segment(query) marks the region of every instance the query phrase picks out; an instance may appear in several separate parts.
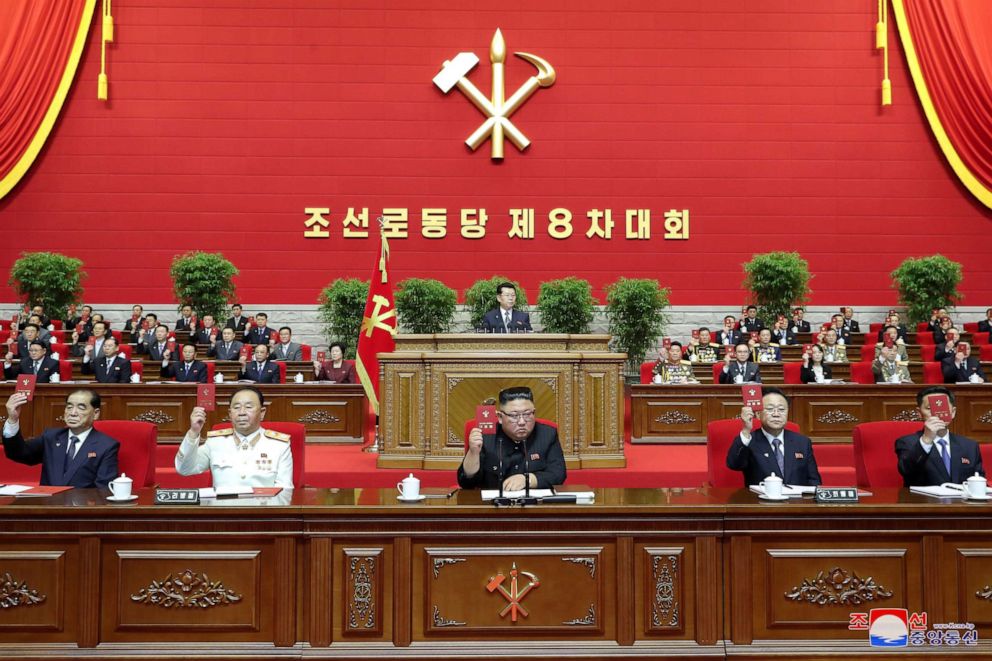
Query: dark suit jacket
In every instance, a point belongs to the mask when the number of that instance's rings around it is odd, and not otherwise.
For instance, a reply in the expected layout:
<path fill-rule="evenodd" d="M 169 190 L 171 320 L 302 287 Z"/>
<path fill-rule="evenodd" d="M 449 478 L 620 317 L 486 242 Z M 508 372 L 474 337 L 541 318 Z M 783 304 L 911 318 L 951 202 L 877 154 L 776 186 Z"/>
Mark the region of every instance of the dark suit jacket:
<path fill-rule="evenodd" d="M 160 368 L 160 374 L 162 378 L 173 378 L 178 382 L 203 383 L 207 383 L 207 368 L 206 364 L 198 360 L 194 360 L 187 375 L 185 367 L 185 361 L 172 361 L 165 367 Z"/>
<path fill-rule="evenodd" d="M 739 321 L 739 328 L 744 334 L 748 334 L 751 332 L 757 332 L 761 330 L 765 327 L 761 319 L 756 317 L 754 320 L 744 317 Z"/>
<path fill-rule="evenodd" d="M 720 345 L 729 344 L 723 340 L 728 333 L 730 337 L 729 345 L 734 346 L 743 341 L 743 335 L 739 330 L 733 329 L 731 331 L 727 332 L 723 330 L 718 331 L 715 335 L 715 342 Z"/>
<path fill-rule="evenodd" d="M 132 371 L 130 361 L 125 358 L 122 354 L 117 354 L 113 362 L 108 371 L 107 358 L 101 355 L 98 359 L 82 363 L 81 370 L 84 375 L 95 375 L 96 382 L 105 383 L 129 383 Z"/>
<path fill-rule="evenodd" d="M 38 374 L 37 382 L 42 383 L 47 383 L 51 382 L 51 376 L 60 374 L 59 361 L 46 356 L 42 360 Z M 10 368 L 4 368 L 4 374 L 6 379 L 15 379 L 18 374 L 33 374 L 33 362 L 30 357 L 21 360 L 20 364 L 16 369 L 12 364 Z"/>
<path fill-rule="evenodd" d="M 735 378 L 738 374 L 742 374 L 744 382 L 750 382 L 761 383 L 760 371 L 758 365 L 752 362 L 746 362 L 742 371 L 740 365 L 736 360 L 732 360 L 727 371 L 720 370 L 719 381 L 722 384 L 731 384 L 735 383 Z"/>
<path fill-rule="evenodd" d="M 191 327 L 191 325 L 187 319 L 181 317 L 176 321 L 175 328 L 176 331 L 184 330 L 189 331 L 194 331 L 198 328 L 200 323 L 198 318 L 196 322 L 196 325 Z"/>
<path fill-rule="evenodd" d="M 208 350 L 207 357 L 214 357 L 218 360 L 238 360 L 243 343 L 235 340 L 231 342 L 230 347 L 226 350 L 222 341 L 218 341 Z"/>
<path fill-rule="evenodd" d="M 237 332 L 244 332 L 247 325 L 248 317 L 243 315 L 236 320 L 233 316 L 226 321 L 225 326 L 233 329 Z"/>
<path fill-rule="evenodd" d="M 790 326 L 790 328 L 785 329 L 785 336 L 783 339 L 781 330 L 772 330 L 772 335 L 771 342 L 777 343 L 781 345 L 791 345 L 796 343 L 795 337 Z"/>
<path fill-rule="evenodd" d="M 811 327 L 809 322 L 805 320 L 797 323 L 794 319 L 789 322 L 789 329 L 793 330 L 794 333 L 799 332 L 811 332 Z"/>
<path fill-rule="evenodd" d="M 978 322 L 978 332 L 992 332 L 992 323 L 988 319 L 982 320 Z"/>
<path fill-rule="evenodd" d="M 800 374 L 801 382 L 805 384 L 808 383 L 815 383 L 816 379 L 811 365 L 810 367 L 802 366 L 800 370 Z M 828 380 L 832 379 L 832 369 L 830 365 L 826 363 L 822 363 L 823 375 L 824 379 Z"/>
<path fill-rule="evenodd" d="M 210 330 L 202 327 L 194 334 L 191 335 L 191 340 L 197 344 L 210 344 Z M 216 336 L 218 341 L 222 341 L 221 330 L 215 326 L 212 328 L 217 330 Z"/>
<path fill-rule="evenodd" d="M 274 330 L 267 326 L 263 329 L 257 326 L 253 326 L 244 336 L 243 342 L 246 344 L 256 345 L 261 344 L 268 344 L 274 333 Z"/>
<path fill-rule="evenodd" d="M 844 326 L 852 333 L 860 332 L 859 324 L 856 320 L 853 319 L 849 320 L 844 320 Z"/>
<path fill-rule="evenodd" d="M 40 484 L 50 486 L 72 486 L 78 488 L 104 487 L 118 475 L 118 458 L 119 442 L 95 429 L 91 430 L 84 443 L 80 445 L 73 459 L 66 468 L 67 445 L 69 433 L 67 428 L 52 428 L 44 431 L 41 436 L 25 441 L 20 433 L 10 438 L 3 437 L 3 445 L 6 456 L 13 461 L 28 465 L 42 464 Z"/>
<path fill-rule="evenodd" d="M 959 369 L 954 362 L 954 355 L 950 354 L 941 364 L 945 383 L 951 383 L 964 382 L 968 381 L 972 374 L 977 374 L 985 381 L 987 380 L 979 360 L 971 356 L 967 357 L 962 363 Z"/>
<path fill-rule="evenodd" d="M 270 360 L 263 364 L 261 372 L 259 370 L 256 361 L 252 360 L 244 365 L 244 370 L 240 373 L 239 378 L 251 380 L 260 383 L 267 383 L 276 384 L 280 382 L 280 370 L 278 364 Z"/>
<path fill-rule="evenodd" d="M 482 321 L 482 328 L 488 332 L 503 333 L 508 332 L 503 321 L 503 314 L 501 308 L 497 308 L 487 312 Z M 510 332 L 531 331 L 532 329 L 528 313 L 523 312 L 513 309 L 511 312 Z"/>
<path fill-rule="evenodd" d="M 895 449 L 898 459 L 898 469 L 904 480 L 904 486 L 936 486 L 946 482 L 961 483 L 974 474 L 984 475 L 981 456 L 978 444 L 967 437 L 949 434 L 949 445 L 951 457 L 951 475 L 948 474 L 940 454 L 940 449 L 936 442 L 928 454 L 919 442 L 923 432 L 921 431 L 900 437 L 895 442 Z"/>
<path fill-rule="evenodd" d="M 483 446 L 480 456 L 480 467 L 478 472 L 471 476 L 466 476 L 461 465 L 458 470 L 458 483 L 463 488 L 475 488 L 496 489 L 507 476 L 529 472 L 537 477 L 537 488 L 546 488 L 564 483 L 567 475 L 563 452 L 558 438 L 557 429 L 549 425 L 535 423 L 534 429 L 525 442 L 517 443 L 504 435 L 501 427 L 497 427 L 496 435 L 483 435 Z M 500 462 L 499 438 L 502 438 L 502 462 Z M 526 443 L 527 461 L 524 460 L 524 447 Z"/>
<path fill-rule="evenodd" d="M 783 479 L 786 484 L 800 486 L 816 486 L 821 484 L 821 479 L 814 456 L 811 440 L 807 437 L 789 430 L 784 430 L 783 441 L 783 451 L 785 475 L 779 470 L 770 441 L 761 428 L 752 432 L 750 445 L 745 446 L 738 434 L 728 451 L 726 462 L 727 468 L 744 472 L 745 481 L 748 486 L 757 484 L 773 473 Z"/>
<path fill-rule="evenodd" d="M 163 342 L 161 351 L 157 341 L 153 340 L 146 344 L 139 345 L 139 352 L 148 356 L 150 360 L 159 361 L 163 360 L 163 352 L 168 349 L 168 342 Z M 179 348 L 177 343 L 177 345 L 177 351 Z"/>
<path fill-rule="evenodd" d="M 132 341 L 133 339 L 133 334 L 137 331 L 141 331 L 141 325 L 144 320 L 144 317 L 140 317 L 135 323 L 132 318 L 128 318 L 124 323 L 123 330 L 127 332 L 132 333 Z"/>
<path fill-rule="evenodd" d="M 899 325 L 901 326 L 897 326 L 897 338 L 902 338 L 905 344 L 908 341 L 906 340 L 907 334 L 907 328 L 903 325 Z M 882 342 L 884 334 L 886 325 L 883 323 L 883 328 L 878 331 L 877 336 L 877 342 Z"/>

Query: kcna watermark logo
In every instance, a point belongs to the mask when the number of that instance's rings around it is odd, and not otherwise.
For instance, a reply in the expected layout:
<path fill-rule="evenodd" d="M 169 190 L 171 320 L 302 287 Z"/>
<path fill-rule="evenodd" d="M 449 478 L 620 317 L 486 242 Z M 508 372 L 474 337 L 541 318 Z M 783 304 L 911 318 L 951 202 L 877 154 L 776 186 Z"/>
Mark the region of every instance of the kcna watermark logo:
<path fill-rule="evenodd" d="M 928 616 L 925 611 L 909 613 L 908 609 L 888 608 L 871 609 L 868 613 L 850 613 L 848 630 L 868 630 L 870 647 L 943 646 L 976 646 L 978 642 L 978 631 L 973 623 L 935 623 L 928 626 Z"/>

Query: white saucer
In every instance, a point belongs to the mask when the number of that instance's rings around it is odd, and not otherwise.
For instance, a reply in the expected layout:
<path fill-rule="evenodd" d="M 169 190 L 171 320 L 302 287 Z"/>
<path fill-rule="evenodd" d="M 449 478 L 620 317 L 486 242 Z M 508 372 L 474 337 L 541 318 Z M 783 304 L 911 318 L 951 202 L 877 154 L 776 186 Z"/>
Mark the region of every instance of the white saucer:
<path fill-rule="evenodd" d="M 777 497 L 773 497 L 769 495 L 765 494 L 758 494 L 759 499 L 768 501 L 779 502 L 789 500 L 789 496 L 783 495 Z"/>
<path fill-rule="evenodd" d="M 409 499 L 402 496 L 397 496 L 397 500 L 404 502 L 418 502 L 424 500 L 428 496 L 421 494 L 414 498 Z"/>
<path fill-rule="evenodd" d="M 138 499 L 138 494 L 133 494 L 125 498 L 119 498 L 112 495 L 105 498 L 109 501 L 114 502 L 129 502 Z"/>
<path fill-rule="evenodd" d="M 992 500 L 992 496 L 987 495 L 976 497 L 965 493 L 964 498 L 966 500 L 981 501 L 985 501 Z"/>

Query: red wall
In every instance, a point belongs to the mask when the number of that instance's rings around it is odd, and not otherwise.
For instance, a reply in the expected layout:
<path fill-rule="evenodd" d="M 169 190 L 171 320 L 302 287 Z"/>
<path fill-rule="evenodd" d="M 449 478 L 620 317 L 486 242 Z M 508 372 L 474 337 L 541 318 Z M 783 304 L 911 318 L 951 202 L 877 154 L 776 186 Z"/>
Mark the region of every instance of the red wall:
<path fill-rule="evenodd" d="M 95 22 L 75 86 L 46 149 L 25 180 L 0 203 L 0 222 L 8 237 L 0 251 L 0 273 L 24 250 L 59 250 L 82 258 L 90 275 L 85 298 L 95 302 L 170 301 L 168 266 L 173 255 L 191 249 L 220 250 L 240 268 L 239 295 L 245 301 L 312 304 L 322 286 L 338 276 L 369 277 L 373 243 L 342 239 L 340 220 L 348 207 L 407 207 L 411 213 L 411 239 L 392 242 L 393 277 L 434 276 L 459 289 L 494 272 L 512 273 L 534 292 L 539 281 L 576 273 L 599 287 L 621 275 L 659 278 L 679 305 L 738 304 L 743 262 L 756 252 L 797 249 L 811 264 L 815 304 L 890 305 L 896 300 L 887 275 L 905 256 L 940 252 L 964 264 L 967 305 L 992 302 L 990 212 L 972 199 L 945 165 L 911 89 L 893 23 L 890 30 L 894 106 L 879 108 L 880 53 L 872 48 L 876 3 L 865 0 L 724 0 L 534 1 L 230 0 L 220 1 L 126 0 L 114 4 L 118 41 L 108 49 L 111 103 L 96 101 L 100 26 Z M 504 163 L 491 162 L 488 143 L 472 154 L 462 143 L 483 118 L 456 90 L 446 97 L 430 83 L 443 60 L 471 50 L 483 60 L 469 77 L 489 92 L 488 47 L 496 26 L 502 29 L 509 51 L 530 51 L 550 61 L 559 73 L 555 86 L 540 90 L 512 119 L 534 142 L 524 155 L 508 144 Z M 651 208 L 655 223 L 651 241 L 623 240 L 623 209 Z M 538 237 L 527 242 L 506 237 L 510 207 L 536 208 Z M 585 238 L 586 210 L 612 208 L 620 235 L 608 241 Z M 460 208 L 486 208 L 490 218 L 487 238 L 475 242 L 458 236 Z M 448 208 L 449 237 L 432 241 L 418 236 L 421 207 Z M 662 212 L 689 208 L 692 238 L 683 242 L 661 240 Z M 331 207 L 332 239 L 303 239 L 304 207 Z M 541 220 L 555 206 L 572 210 L 576 232 L 564 242 L 550 239 Z M 506 88 L 513 90 L 533 71 L 528 64 L 509 57 Z"/>

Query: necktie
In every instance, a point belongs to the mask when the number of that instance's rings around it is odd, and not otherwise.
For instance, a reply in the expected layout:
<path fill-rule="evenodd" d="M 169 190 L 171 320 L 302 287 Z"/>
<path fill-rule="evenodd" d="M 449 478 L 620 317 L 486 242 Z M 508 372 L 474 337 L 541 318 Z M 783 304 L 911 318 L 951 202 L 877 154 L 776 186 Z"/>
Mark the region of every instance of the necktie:
<path fill-rule="evenodd" d="M 940 447 L 940 451 L 944 466 L 949 476 L 951 475 L 951 464 L 949 452 L 946 439 L 940 439 L 938 443 Z"/>
<path fill-rule="evenodd" d="M 34 366 L 34 373 L 36 376 L 39 372 L 40 368 L 40 361 L 35 361 Z"/>
<path fill-rule="evenodd" d="M 189 362 L 188 364 L 187 362 L 185 365 L 185 372 L 187 377 L 189 376 L 190 366 Z"/>
<path fill-rule="evenodd" d="M 69 442 L 67 448 L 67 462 L 73 458 L 75 454 L 76 446 L 80 439 L 74 435 L 69 435 Z"/>
<path fill-rule="evenodd" d="M 773 440 L 774 455 L 781 474 L 784 479 L 784 456 L 781 448 L 782 442 L 781 440 L 777 438 Z"/>
<path fill-rule="evenodd" d="M 504 314 L 504 320 L 505 326 L 508 330 L 511 322 L 511 312 L 509 311 L 505 311 Z"/>

